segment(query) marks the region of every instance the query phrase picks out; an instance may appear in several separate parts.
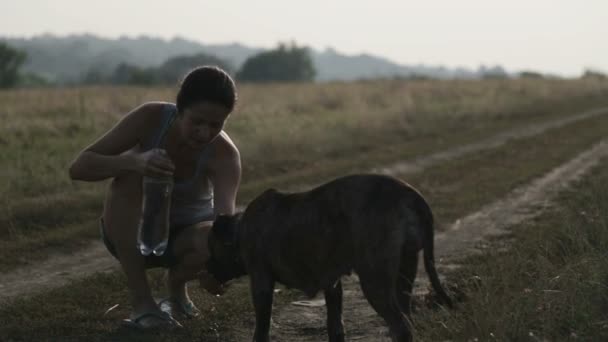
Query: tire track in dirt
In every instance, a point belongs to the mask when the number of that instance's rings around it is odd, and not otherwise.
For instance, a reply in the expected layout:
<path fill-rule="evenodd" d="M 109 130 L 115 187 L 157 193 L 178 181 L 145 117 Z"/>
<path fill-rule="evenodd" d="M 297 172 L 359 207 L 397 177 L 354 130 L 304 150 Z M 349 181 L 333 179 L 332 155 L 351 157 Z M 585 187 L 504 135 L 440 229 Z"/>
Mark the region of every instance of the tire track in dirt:
<path fill-rule="evenodd" d="M 597 108 L 574 115 L 550 121 L 510 130 L 480 141 L 464 145 L 451 149 L 429 155 L 416 158 L 385 167 L 377 168 L 373 169 L 372 172 L 388 174 L 410 174 L 418 172 L 444 161 L 451 160 L 469 154 L 480 151 L 493 149 L 501 146 L 510 140 L 531 137 L 542 133 L 548 130 L 565 126 L 586 119 L 601 115 L 608 114 L 608 108 Z"/>
<path fill-rule="evenodd" d="M 435 235 L 435 255 L 440 268 L 453 258 L 459 259 L 477 251 L 479 246 L 489 237 L 507 234 L 510 228 L 539 215 L 552 204 L 558 193 L 571 186 L 593 167 L 599 163 L 600 159 L 608 157 L 608 140 L 604 140 L 559 167 L 523 186 L 517 188 L 505 197 L 483 207 L 476 212 L 457 220 L 445 231 Z M 301 306 L 302 302 L 295 302 L 290 305 L 274 309 L 272 331 L 272 341 L 310 342 L 326 340 L 325 320 L 326 312 L 321 293 L 317 299 L 307 301 L 308 305 Z M 344 313 L 343 317 L 348 341 L 390 342 L 385 325 L 365 299 L 360 289 L 356 276 L 343 277 L 344 305 Z M 428 282 L 423 267 L 419 266 L 415 292 L 424 292 Z M 253 326 L 238 328 L 235 341 L 248 340 L 253 332 Z"/>
<path fill-rule="evenodd" d="M 57 255 L 34 266 L 29 266 L 4 274 L 0 282 L 0 307 L 8 302 L 13 298 L 35 294 L 49 289 L 66 285 L 73 280 L 82 278 L 97 272 L 108 272 L 116 269 L 119 265 L 117 261 L 109 255 L 102 243 L 96 241 L 86 248 L 71 255 Z M 389 174 L 399 174 L 419 172 L 434 165 L 472 153 L 498 147 L 504 144 L 509 140 L 528 137 L 540 134 L 550 129 L 561 127 L 582 120 L 605 114 L 608 114 L 608 108 L 598 108 L 567 117 L 537 124 L 518 129 L 507 131 L 475 143 L 467 144 L 426 156 L 400 162 L 391 166 L 370 170 L 374 172 Z"/>

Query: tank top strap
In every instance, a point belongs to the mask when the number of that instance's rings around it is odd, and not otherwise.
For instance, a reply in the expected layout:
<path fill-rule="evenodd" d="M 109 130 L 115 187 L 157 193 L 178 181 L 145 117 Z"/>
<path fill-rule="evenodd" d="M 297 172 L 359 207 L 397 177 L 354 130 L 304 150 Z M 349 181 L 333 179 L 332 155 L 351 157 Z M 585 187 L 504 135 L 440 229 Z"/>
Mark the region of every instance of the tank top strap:
<path fill-rule="evenodd" d="M 177 112 L 177 108 L 175 104 L 170 103 L 166 103 L 163 107 L 163 122 L 152 147 L 157 148 L 163 144 L 166 135 L 171 125 L 175 119 Z"/>
<path fill-rule="evenodd" d="M 162 116 L 160 126 L 153 135 L 148 138 L 147 141 L 143 142 L 141 147 L 145 150 L 149 150 L 161 146 L 164 137 L 176 115 L 177 109 L 175 105 L 171 103 L 164 103 L 162 109 Z"/>

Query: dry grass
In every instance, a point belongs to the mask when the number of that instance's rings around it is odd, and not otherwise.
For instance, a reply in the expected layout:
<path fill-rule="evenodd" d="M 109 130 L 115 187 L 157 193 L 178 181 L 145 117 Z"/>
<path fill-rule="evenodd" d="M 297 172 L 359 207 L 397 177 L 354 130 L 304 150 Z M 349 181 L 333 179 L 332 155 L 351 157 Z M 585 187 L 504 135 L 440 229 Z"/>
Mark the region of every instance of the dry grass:
<path fill-rule="evenodd" d="M 605 255 L 599 258 L 584 251 L 605 251 L 606 216 L 606 171 L 608 166 L 604 166 L 590 183 L 582 184 L 564 205 L 572 215 L 548 217 L 543 229 L 534 226 L 534 231 L 522 230 L 521 240 L 526 247 L 504 255 L 499 253 L 470 261 L 471 266 L 453 278 L 470 298 L 458 311 L 436 312 L 421 309 L 415 316 L 418 335 L 425 340 L 491 340 L 491 332 L 501 340 L 526 340 L 528 332 L 554 340 L 564 340 L 573 332 L 590 340 L 601 340 L 602 331 L 595 334 L 589 329 L 605 320 L 605 297 L 598 297 L 606 284 Z M 235 288 L 219 300 L 194 290 L 194 300 L 204 309 L 205 319 L 188 322 L 187 329 L 177 333 L 139 334 L 117 329 L 118 321 L 129 314 L 128 295 L 123 274 L 113 273 L 95 276 L 29 299 L 20 299 L 0 311 L 0 335 L 19 340 L 155 340 L 174 341 L 197 339 L 232 341 L 230 330 L 237 326 L 249 326 L 253 316 L 246 287 Z M 546 132 L 538 136 L 512 141 L 497 149 L 447 162 L 427 172 L 409 176 L 407 180 L 427 195 L 440 223 L 465 215 L 486 203 L 502 196 L 515 186 L 543 173 L 580 152 L 608 134 L 608 122 L 603 118 L 593 118 Z M 97 214 L 98 192 L 84 188 L 78 192 L 49 194 L 45 201 L 38 197 L 21 200 L 13 209 L 11 219 L 21 239 L 3 246 L 17 246 L 15 251 L 20 251 L 19 241 L 25 241 L 27 248 L 41 247 L 46 243 L 54 243 L 53 248 L 65 247 L 69 236 L 79 236 L 88 230 L 83 213 Z M 441 137 L 444 142 L 434 144 L 434 148 L 458 143 L 505 127 L 580 111 L 587 105 L 599 103 L 582 96 L 565 99 L 544 100 L 528 107 L 523 106 L 510 115 L 482 113 L 470 114 L 471 118 L 452 122 L 447 118 L 428 126 L 429 131 L 412 140 L 398 146 L 411 150 L 412 156 L 425 149 L 422 144 L 431 143 Z M 353 165 L 366 166 L 383 147 L 370 144 L 369 151 L 351 150 L 338 162 L 339 157 L 326 157 L 311 163 L 309 152 L 297 156 L 308 163 L 304 181 L 317 181 L 334 173 L 343 172 Z M 288 173 L 272 172 L 263 159 L 251 162 L 269 173 L 268 177 L 288 184 L 302 179 L 302 173 L 291 178 Z M 575 221 L 582 209 L 591 214 L 590 218 L 604 223 L 591 227 L 584 221 Z M 57 232 L 39 241 L 33 237 L 43 232 L 50 222 L 56 225 Z M 161 294 L 162 276 L 153 273 L 152 282 L 155 293 Z M 291 291 L 283 291 L 277 297 L 278 305 L 289 298 Z M 251 179 L 243 186 L 255 194 L 255 180 Z M 120 307 L 104 317 L 103 311 L 117 302 Z M 535 311 L 540 303 L 551 303 L 550 310 Z M 70 209 L 75 206 L 85 209 L 81 201 L 92 206 L 80 213 Z M 563 297 L 541 291 L 546 289 L 562 291 Z M 556 275 L 561 275 L 558 286 L 549 287 Z M 473 276 L 482 277 L 482 284 L 469 282 Z M 19 233 L 25 226 L 37 233 Z M 526 288 L 531 289 L 534 296 L 531 301 Z M 345 87 L 364 86 L 345 83 Z M 289 149 L 277 149 L 287 155 Z M 469 129 L 479 123 L 478 129 Z"/>
<path fill-rule="evenodd" d="M 466 299 L 455 312 L 421 310 L 415 317 L 420 340 L 490 341 L 607 341 L 608 334 L 608 162 L 604 162 L 593 174 L 561 197 L 559 205 L 544 215 L 515 229 L 514 240 L 509 242 L 509 248 L 505 251 L 503 241 L 496 241 L 483 255 L 467 259 L 462 262 L 466 267 L 450 277 L 450 283 L 455 283 Z"/>
<path fill-rule="evenodd" d="M 595 80 L 486 80 L 482 81 L 373 81 L 346 83 L 245 85 L 241 87 L 239 104 L 226 129 L 237 143 L 242 153 L 244 169 L 243 181 L 239 197 L 243 204 L 268 186 L 286 187 L 296 184 L 313 184 L 341 174 L 405 158 L 418 156 L 489 136 L 499 131 L 578 112 L 595 106 L 608 105 L 608 83 Z M 33 260 L 36 253 L 43 257 L 63 244 L 63 250 L 77 248 L 97 234 L 88 228 L 100 212 L 104 182 L 94 183 L 71 182 L 66 174 L 67 166 L 77 152 L 110 127 L 126 112 L 143 101 L 172 100 L 175 89 L 151 88 L 87 87 L 82 88 L 15 90 L 0 92 L 0 165 L 0 235 L 11 251 L 24 251 L 19 260 Z M 21 265 L 1 252 L 5 265 Z"/>
<path fill-rule="evenodd" d="M 391 144 L 445 133 L 448 128 L 459 130 L 484 122 L 519 119 L 524 122 L 576 100 L 593 103 L 608 93 L 608 82 L 589 80 L 487 80 L 483 81 L 378 81 L 357 83 L 246 85 L 241 88 L 239 105 L 227 129 L 242 151 L 246 177 L 257 178 L 282 168 L 299 167 L 315 161 Z M 0 93 L 0 161 L 4 166 L 0 172 L 0 198 L 19 198 L 91 187 L 71 183 L 66 176 L 66 166 L 78 151 L 110 127 L 124 114 L 143 101 L 173 100 L 174 89 L 160 88 L 145 88 L 92 87 L 80 88 L 5 91 Z"/>

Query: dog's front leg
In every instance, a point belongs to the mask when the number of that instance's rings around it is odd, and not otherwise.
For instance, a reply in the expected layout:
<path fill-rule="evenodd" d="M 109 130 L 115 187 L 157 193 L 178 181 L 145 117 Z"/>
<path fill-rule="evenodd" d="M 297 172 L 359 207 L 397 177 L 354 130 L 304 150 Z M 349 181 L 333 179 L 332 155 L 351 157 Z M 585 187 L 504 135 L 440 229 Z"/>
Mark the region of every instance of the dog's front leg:
<path fill-rule="evenodd" d="M 341 281 L 339 280 L 333 285 L 324 290 L 327 312 L 327 327 L 329 342 L 345 342 L 345 334 L 342 319 L 342 311 L 343 295 Z"/>
<path fill-rule="evenodd" d="M 269 333 L 272 307 L 274 286 L 274 282 L 271 276 L 265 272 L 257 272 L 251 275 L 250 282 L 256 319 L 256 325 L 253 340 L 253 342 L 269 342 L 270 340 Z"/>

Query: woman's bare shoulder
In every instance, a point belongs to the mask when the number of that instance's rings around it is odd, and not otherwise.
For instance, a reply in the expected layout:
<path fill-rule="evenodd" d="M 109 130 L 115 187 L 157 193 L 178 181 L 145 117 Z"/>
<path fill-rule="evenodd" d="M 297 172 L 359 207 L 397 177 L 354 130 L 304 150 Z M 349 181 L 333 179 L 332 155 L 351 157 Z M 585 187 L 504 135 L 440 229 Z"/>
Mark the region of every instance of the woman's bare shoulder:
<path fill-rule="evenodd" d="M 135 114 L 141 117 L 147 118 L 148 119 L 152 119 L 156 118 L 160 119 L 165 111 L 167 106 L 172 105 L 168 102 L 156 101 L 149 101 L 151 102 L 146 102 L 135 108 L 130 114 Z"/>
<path fill-rule="evenodd" d="M 235 155 L 239 153 L 238 149 L 236 145 L 225 131 L 221 131 L 217 138 L 215 139 L 213 143 L 215 151 L 221 154 Z"/>
<path fill-rule="evenodd" d="M 138 133 L 142 135 L 142 138 L 146 138 L 150 133 L 154 132 L 164 119 L 166 107 L 169 103 L 157 101 L 152 102 L 147 102 L 142 104 L 131 111 L 125 118 L 127 117 L 136 122 L 133 126 L 139 131 Z"/>
<path fill-rule="evenodd" d="M 236 145 L 225 131 L 221 131 L 219 135 L 214 140 L 211 147 L 212 149 L 212 160 L 220 164 L 223 164 L 227 162 L 233 162 L 240 163 L 240 153 Z"/>
<path fill-rule="evenodd" d="M 212 144 L 212 149 L 210 161 L 207 165 L 208 165 L 209 174 L 216 189 L 223 189 L 237 187 L 240 179 L 241 171 L 241 160 L 240 153 L 237 147 L 226 132 L 222 131 L 214 141 Z"/>

